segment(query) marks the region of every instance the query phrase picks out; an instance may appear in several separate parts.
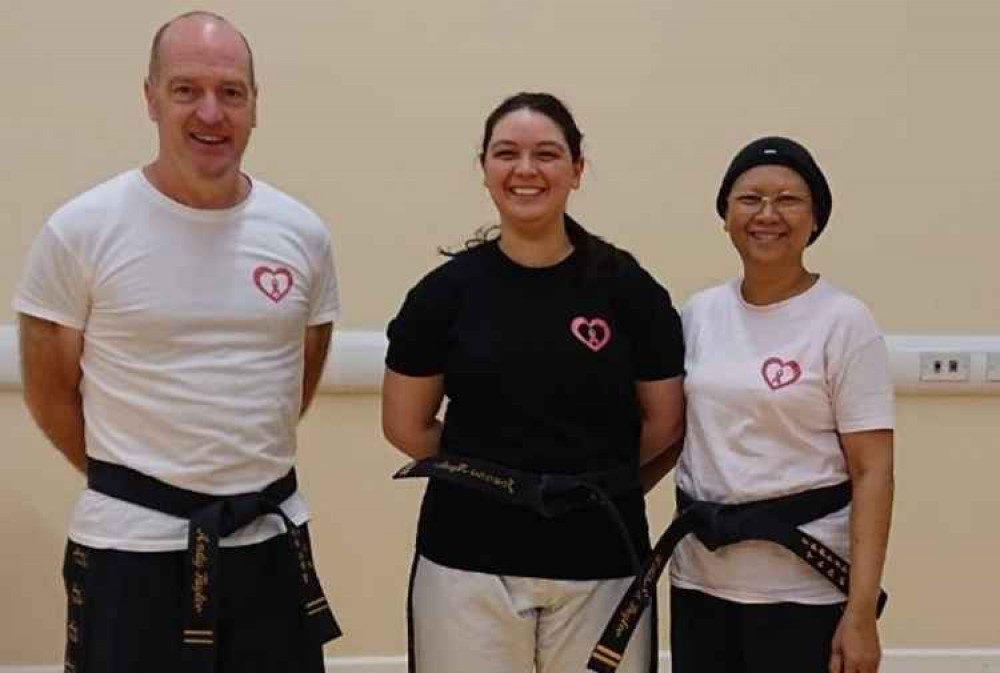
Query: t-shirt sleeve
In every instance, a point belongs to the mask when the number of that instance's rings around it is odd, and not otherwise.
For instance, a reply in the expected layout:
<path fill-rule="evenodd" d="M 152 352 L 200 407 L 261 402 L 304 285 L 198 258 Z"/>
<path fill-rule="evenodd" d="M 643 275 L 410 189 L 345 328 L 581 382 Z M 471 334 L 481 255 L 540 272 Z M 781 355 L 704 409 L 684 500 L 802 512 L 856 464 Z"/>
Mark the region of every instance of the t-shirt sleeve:
<path fill-rule="evenodd" d="M 667 290 L 635 262 L 630 260 L 622 275 L 618 304 L 623 310 L 622 320 L 631 343 L 633 374 L 637 381 L 653 381 L 676 377 L 684 374 L 684 345 L 681 321 Z"/>
<path fill-rule="evenodd" d="M 408 292 L 403 304 L 395 318 L 389 323 L 387 331 L 388 343 L 386 366 L 394 372 L 410 376 L 431 376 L 444 373 L 448 342 L 457 294 L 438 269 L 427 276 Z"/>
<path fill-rule="evenodd" d="M 895 418 L 894 389 L 888 350 L 885 340 L 867 309 L 860 307 L 848 318 L 848 323 L 840 333 L 840 338 L 831 340 L 831 348 L 840 352 L 828 354 L 831 365 L 831 382 L 837 432 L 846 433 L 880 429 L 893 429 Z"/>
<path fill-rule="evenodd" d="M 50 224 L 44 227 L 34 241 L 28 255 L 24 273 L 13 302 L 13 308 L 18 312 L 47 320 L 78 330 L 85 328 L 90 312 L 90 281 L 83 266 Z"/>
<path fill-rule="evenodd" d="M 312 286 L 310 300 L 311 304 L 308 325 L 318 325 L 334 321 L 338 318 L 340 310 L 339 291 L 334 260 L 330 238 L 326 236 L 323 251 L 319 257 L 315 280 Z"/>

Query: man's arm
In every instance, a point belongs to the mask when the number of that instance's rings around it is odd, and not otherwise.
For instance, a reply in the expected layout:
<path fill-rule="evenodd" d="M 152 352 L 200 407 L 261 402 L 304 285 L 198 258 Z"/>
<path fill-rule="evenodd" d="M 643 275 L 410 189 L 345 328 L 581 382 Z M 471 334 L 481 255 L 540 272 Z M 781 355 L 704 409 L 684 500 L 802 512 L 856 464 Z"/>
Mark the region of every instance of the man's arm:
<path fill-rule="evenodd" d="M 304 345 L 304 366 L 301 409 L 300 410 L 300 418 L 305 414 L 313 399 L 323 372 L 330 344 L 333 328 L 333 322 L 307 326 Z"/>
<path fill-rule="evenodd" d="M 82 376 L 80 363 L 83 347 L 83 335 L 81 331 L 23 314 L 19 314 L 19 337 L 24 400 L 34 420 L 47 437 L 80 473 L 86 473 L 86 457 L 82 398 L 79 388 Z"/>

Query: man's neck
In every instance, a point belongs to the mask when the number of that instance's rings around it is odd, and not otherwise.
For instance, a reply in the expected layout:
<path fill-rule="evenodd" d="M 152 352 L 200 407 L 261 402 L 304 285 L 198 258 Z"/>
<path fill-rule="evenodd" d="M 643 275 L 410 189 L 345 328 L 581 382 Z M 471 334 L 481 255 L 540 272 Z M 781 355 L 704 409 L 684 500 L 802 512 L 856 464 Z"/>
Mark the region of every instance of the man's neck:
<path fill-rule="evenodd" d="M 239 172 L 213 180 L 203 180 L 191 179 L 169 168 L 159 159 L 143 168 L 143 173 L 155 188 L 169 198 L 191 208 L 206 210 L 219 210 L 234 207 L 246 198 L 250 190 L 250 183 L 248 178 Z"/>

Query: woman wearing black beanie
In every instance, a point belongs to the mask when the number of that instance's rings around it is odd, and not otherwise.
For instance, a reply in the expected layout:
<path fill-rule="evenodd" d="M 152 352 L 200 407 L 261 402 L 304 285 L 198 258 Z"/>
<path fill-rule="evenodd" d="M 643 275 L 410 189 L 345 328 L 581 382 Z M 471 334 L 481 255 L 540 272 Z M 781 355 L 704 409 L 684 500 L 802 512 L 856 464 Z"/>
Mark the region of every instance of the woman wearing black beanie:
<path fill-rule="evenodd" d="M 679 543 L 671 563 L 672 652 L 674 673 L 875 672 L 881 655 L 876 622 L 892 504 L 894 400 L 887 350 L 882 336 L 866 306 L 805 267 L 804 251 L 825 230 L 833 202 L 826 178 L 806 148 L 788 138 L 770 137 L 756 140 L 737 154 L 724 177 L 715 205 L 743 266 L 742 277 L 696 294 L 682 312 L 686 350 L 687 437 L 676 475 L 681 507 L 694 501 L 735 504 L 823 492 L 843 494 L 821 517 L 809 516 L 798 528 L 808 547 L 801 559 L 783 546 L 758 539 L 726 543 L 712 551 L 693 535 Z"/>

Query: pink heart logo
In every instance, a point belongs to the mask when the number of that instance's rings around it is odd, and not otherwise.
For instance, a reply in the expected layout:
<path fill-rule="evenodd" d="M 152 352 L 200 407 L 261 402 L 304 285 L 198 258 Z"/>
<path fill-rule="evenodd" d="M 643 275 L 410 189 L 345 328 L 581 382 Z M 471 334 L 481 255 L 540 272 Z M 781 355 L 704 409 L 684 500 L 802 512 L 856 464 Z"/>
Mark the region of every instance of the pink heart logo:
<path fill-rule="evenodd" d="M 260 266 L 255 269 L 253 273 L 254 282 L 264 295 L 276 303 L 282 300 L 288 293 L 292 287 L 293 283 L 293 278 L 291 273 L 287 268 L 279 267 L 274 269 L 264 266 Z"/>
<path fill-rule="evenodd" d="M 761 373 L 765 381 L 772 390 L 777 390 L 792 384 L 796 382 L 801 376 L 801 369 L 798 363 L 792 360 L 785 362 L 777 357 L 772 357 L 764 361 L 761 369 Z"/>
<path fill-rule="evenodd" d="M 603 347 L 609 343 L 611 336 L 611 331 L 607 322 L 599 318 L 588 319 L 583 317 L 578 317 L 572 320 L 570 327 L 574 336 L 594 352 L 600 351 Z"/>

